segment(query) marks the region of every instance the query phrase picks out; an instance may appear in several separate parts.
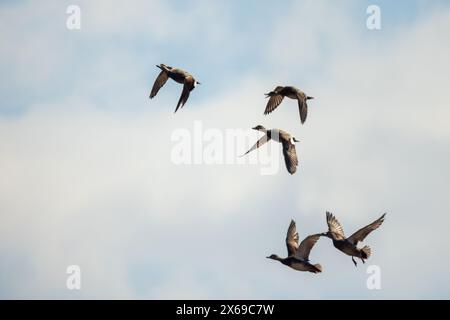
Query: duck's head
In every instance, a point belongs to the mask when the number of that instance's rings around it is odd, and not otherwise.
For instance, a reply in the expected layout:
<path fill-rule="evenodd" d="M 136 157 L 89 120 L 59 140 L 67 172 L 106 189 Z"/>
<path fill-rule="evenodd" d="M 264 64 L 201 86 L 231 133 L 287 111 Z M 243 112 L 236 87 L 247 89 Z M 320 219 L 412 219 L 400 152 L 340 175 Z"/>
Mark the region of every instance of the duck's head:
<path fill-rule="evenodd" d="M 254 130 L 262 131 L 266 130 L 264 126 L 260 125 L 258 125 L 252 128 Z"/>
<path fill-rule="evenodd" d="M 196 85 L 201 85 L 201 83 L 199 81 L 195 80 L 194 83 L 194 87 L 198 86 Z"/>
<path fill-rule="evenodd" d="M 274 260 L 280 260 L 281 259 L 278 255 L 274 254 L 271 255 L 267 257 L 266 258 Z"/>
<path fill-rule="evenodd" d="M 294 137 L 292 137 L 292 141 L 295 143 L 296 142 L 300 142 L 300 140 L 299 140 Z"/>

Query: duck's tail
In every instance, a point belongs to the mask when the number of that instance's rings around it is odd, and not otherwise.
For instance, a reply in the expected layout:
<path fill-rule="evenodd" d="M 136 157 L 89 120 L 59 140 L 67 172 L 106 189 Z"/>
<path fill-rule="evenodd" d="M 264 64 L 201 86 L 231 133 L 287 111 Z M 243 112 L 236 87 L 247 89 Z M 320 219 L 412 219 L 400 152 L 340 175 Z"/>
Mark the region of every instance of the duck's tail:
<path fill-rule="evenodd" d="M 164 64 L 159 64 L 161 65 L 156 65 L 156 67 L 157 67 L 163 71 L 168 72 L 168 67 Z"/>
<path fill-rule="evenodd" d="M 316 273 L 321 273 L 322 271 L 322 266 L 319 264 L 315 264 L 311 266 L 313 267 L 311 271 L 311 272 Z"/>
<path fill-rule="evenodd" d="M 361 254 L 361 258 L 364 259 L 368 259 L 370 257 L 371 253 L 371 248 L 369 246 L 365 246 L 360 250 Z"/>

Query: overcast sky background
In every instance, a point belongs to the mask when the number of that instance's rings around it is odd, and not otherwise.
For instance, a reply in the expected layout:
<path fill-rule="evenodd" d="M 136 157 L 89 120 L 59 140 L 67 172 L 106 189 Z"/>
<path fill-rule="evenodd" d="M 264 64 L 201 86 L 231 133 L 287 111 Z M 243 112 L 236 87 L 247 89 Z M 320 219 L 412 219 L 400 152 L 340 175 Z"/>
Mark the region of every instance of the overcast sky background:
<path fill-rule="evenodd" d="M 272 1 L 93 1 L 1 1 L 0 6 L 0 221 L 0 298 L 137 298 L 141 299 L 190 298 L 241 298 L 256 299 L 357 298 L 361 299 L 402 298 L 450 298 L 450 239 L 448 235 L 450 204 L 450 1 L 285 1 L 275 6 Z M 285 129 L 302 141 L 297 146 L 301 167 L 293 177 L 287 173 L 282 162 L 278 175 L 262 176 L 258 165 L 175 165 L 170 161 L 173 131 L 180 128 L 192 130 L 195 120 L 201 120 L 205 129 L 250 128 L 258 124 Z M 285 235 L 290 219 L 295 218 L 300 237 L 326 230 L 325 214 L 327 210 L 336 214 L 348 235 L 388 211 L 385 223 L 365 240 L 374 253 L 366 265 L 353 266 L 350 258 L 335 250 L 328 239 L 321 239 L 310 255 L 311 260 L 324 266 L 323 274 L 299 273 L 265 257 L 272 253 L 286 255 Z M 185 108 L 173 115 L 182 87 L 170 81 L 151 102 L 147 97 L 158 71 L 158 62 L 181 67 L 191 72 L 203 85 L 193 91 Z M 262 116 L 265 104 L 263 93 L 280 84 L 294 84 L 316 98 L 310 104 L 308 121 L 300 127 L 296 103 L 287 99 L 271 116 Z M 83 288 L 77 292 L 66 289 L 66 267 L 73 264 L 81 266 Z M 371 31 L 366 28 L 366 7 L 372 3 L 381 6 L 382 31 Z M 66 7 L 72 3 L 81 6 L 81 30 L 71 31 L 66 28 Z M 366 268 L 370 263 L 381 267 L 382 290 L 368 290 Z"/>

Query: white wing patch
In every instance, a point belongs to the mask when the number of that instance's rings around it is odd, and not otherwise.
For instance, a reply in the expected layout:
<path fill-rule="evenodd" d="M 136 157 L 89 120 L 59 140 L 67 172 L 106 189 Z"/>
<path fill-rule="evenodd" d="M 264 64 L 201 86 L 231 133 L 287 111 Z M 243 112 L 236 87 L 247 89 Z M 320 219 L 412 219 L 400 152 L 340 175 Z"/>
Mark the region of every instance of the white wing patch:
<path fill-rule="evenodd" d="M 295 147 L 295 142 L 293 137 L 291 137 L 290 140 L 291 145 L 294 145 Z"/>

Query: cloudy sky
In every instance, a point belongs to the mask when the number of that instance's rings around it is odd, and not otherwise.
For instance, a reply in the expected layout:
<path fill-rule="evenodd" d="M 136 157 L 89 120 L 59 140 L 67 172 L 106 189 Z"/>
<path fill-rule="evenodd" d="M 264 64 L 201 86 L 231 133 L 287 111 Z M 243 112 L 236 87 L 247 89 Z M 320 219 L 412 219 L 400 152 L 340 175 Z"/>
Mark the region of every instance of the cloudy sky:
<path fill-rule="evenodd" d="M 0 253 L 0 298 L 121 298 L 154 299 L 177 298 L 320 299 L 343 298 L 372 299 L 450 298 L 450 241 L 448 234 L 450 203 L 450 1 L 328 1 L 286 1 L 277 6 L 271 1 L 114 1 L 1 1 L 0 6 Z M 258 124 L 287 130 L 302 141 L 297 145 L 301 168 L 293 177 L 286 172 L 283 162 L 275 175 L 261 175 L 260 164 L 217 164 L 177 165 L 172 162 L 173 133 L 184 129 L 193 134 L 196 121 L 201 123 L 203 130 L 246 130 Z M 273 252 L 285 256 L 285 233 L 291 217 L 296 220 L 300 237 L 326 230 L 325 214 L 327 210 L 336 214 L 348 235 L 387 212 L 386 222 L 365 240 L 374 252 L 366 265 L 353 266 L 350 258 L 335 250 L 328 239 L 321 239 L 309 257 L 323 266 L 323 274 L 299 273 L 265 257 Z M 169 81 L 154 100 L 147 99 L 158 70 L 158 62 L 185 68 L 201 82 L 181 112 L 173 113 L 182 87 Z M 266 101 L 263 94 L 278 84 L 294 84 L 316 98 L 310 104 L 308 121 L 300 127 L 296 103 L 288 100 L 270 116 L 262 115 Z M 366 9 L 371 3 L 381 7 L 382 30 L 376 31 L 366 29 Z M 81 291 L 66 289 L 67 266 L 78 265 L 81 269 Z M 67 6 L 78 5 L 81 9 L 81 30 L 67 30 Z M 381 290 L 367 289 L 367 265 L 379 265 L 381 272 Z M 256 133 L 247 130 L 247 135 L 256 139 Z"/>

